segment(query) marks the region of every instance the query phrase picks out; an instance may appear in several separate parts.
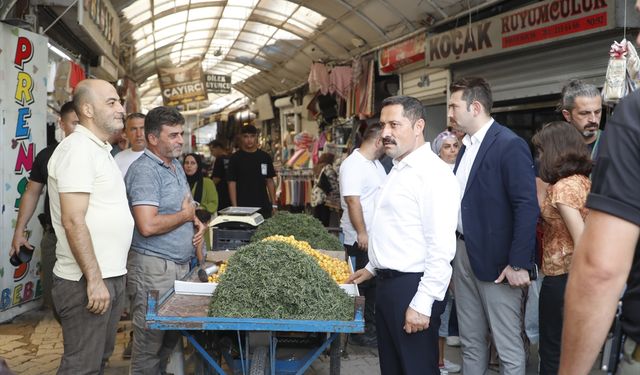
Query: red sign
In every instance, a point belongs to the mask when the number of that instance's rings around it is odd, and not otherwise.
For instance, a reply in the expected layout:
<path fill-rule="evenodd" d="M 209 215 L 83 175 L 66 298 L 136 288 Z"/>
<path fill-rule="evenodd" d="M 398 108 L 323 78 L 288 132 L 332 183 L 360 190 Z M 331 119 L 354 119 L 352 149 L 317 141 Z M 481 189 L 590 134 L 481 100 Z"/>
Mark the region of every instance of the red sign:
<path fill-rule="evenodd" d="M 378 56 L 379 68 L 379 73 L 383 75 L 386 74 L 390 74 L 402 67 L 425 59 L 425 43 L 426 35 L 422 34 L 392 46 L 381 49 Z"/>
<path fill-rule="evenodd" d="M 446 66 L 455 63 L 523 48 L 590 34 L 614 28 L 616 25 L 614 0 L 546 0 L 524 7 L 438 34 L 429 36 L 426 43 L 427 57 L 427 66 L 432 67 Z"/>
<path fill-rule="evenodd" d="M 556 38 L 561 36 L 575 33 L 597 28 L 605 27 L 607 24 L 607 13 L 603 12 L 598 14 L 589 16 L 536 29 L 502 38 L 502 48 L 507 48 L 539 41 Z"/>

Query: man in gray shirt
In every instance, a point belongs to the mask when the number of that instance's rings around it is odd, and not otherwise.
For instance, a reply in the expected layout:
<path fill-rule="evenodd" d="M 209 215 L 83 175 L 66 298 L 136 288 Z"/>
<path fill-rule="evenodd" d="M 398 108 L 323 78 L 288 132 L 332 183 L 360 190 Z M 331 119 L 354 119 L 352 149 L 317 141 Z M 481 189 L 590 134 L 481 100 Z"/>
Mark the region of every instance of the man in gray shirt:
<path fill-rule="evenodd" d="M 175 280 L 184 277 L 189 270 L 189 262 L 201 244 L 205 227 L 195 216 L 195 206 L 181 163 L 176 159 L 182 152 L 184 118 L 175 108 L 157 107 L 150 111 L 145 118 L 145 131 L 148 149 L 130 166 L 125 178 L 127 194 L 135 222 L 135 228 L 127 265 L 128 273 L 127 292 L 132 301 L 133 342 L 130 374 L 164 374 L 168 359 L 178 340 L 179 334 L 173 331 L 150 330 L 145 328 L 146 299 L 148 290 L 158 290 L 161 295 L 173 287 Z"/>

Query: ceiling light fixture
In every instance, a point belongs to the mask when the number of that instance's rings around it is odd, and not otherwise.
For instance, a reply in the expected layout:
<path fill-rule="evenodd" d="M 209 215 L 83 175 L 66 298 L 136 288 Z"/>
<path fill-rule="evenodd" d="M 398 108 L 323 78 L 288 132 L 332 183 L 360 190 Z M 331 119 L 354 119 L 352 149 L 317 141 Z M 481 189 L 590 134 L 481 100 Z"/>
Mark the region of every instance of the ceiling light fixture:
<path fill-rule="evenodd" d="M 218 57 L 222 55 L 222 51 L 221 47 L 218 47 L 213 53 L 214 56 L 217 57 Z"/>

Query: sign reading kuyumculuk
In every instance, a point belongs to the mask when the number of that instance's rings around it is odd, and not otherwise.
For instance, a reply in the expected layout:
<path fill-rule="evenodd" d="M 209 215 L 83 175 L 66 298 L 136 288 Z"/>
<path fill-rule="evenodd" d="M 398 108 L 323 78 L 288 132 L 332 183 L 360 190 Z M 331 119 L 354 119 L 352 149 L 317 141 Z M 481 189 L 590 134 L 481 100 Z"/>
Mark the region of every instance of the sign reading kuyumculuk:
<path fill-rule="evenodd" d="M 158 68 L 158 75 L 164 104 L 167 106 L 174 106 L 207 100 L 207 94 L 205 90 L 204 77 L 201 67 L 200 61 L 195 60 L 178 67 L 162 68 Z"/>
<path fill-rule="evenodd" d="M 227 75 L 222 75 L 210 73 L 205 73 L 206 81 L 205 80 L 206 87 L 206 91 L 209 93 L 227 94 L 231 92 L 231 76 Z"/>
<path fill-rule="evenodd" d="M 615 0 L 546 0 L 461 27 L 428 37 L 426 43 L 426 56 L 427 66 L 433 67 L 446 66 L 457 62 L 543 44 L 555 41 L 586 35 L 615 27 L 615 13 L 614 8 Z"/>

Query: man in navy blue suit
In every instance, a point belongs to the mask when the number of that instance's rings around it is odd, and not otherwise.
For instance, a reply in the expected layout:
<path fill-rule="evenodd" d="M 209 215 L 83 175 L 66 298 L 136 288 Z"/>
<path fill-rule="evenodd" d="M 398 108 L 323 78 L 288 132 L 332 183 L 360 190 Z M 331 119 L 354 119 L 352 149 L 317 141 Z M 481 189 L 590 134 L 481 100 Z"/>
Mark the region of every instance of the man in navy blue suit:
<path fill-rule="evenodd" d="M 456 163 L 455 172 L 461 188 L 461 207 L 457 230 L 457 250 L 454 262 L 453 284 L 455 289 L 463 362 L 464 375 L 485 374 L 489 362 L 488 333 L 492 333 L 504 374 L 524 374 L 526 362 L 524 339 L 522 335 L 523 300 L 527 287 L 530 283 L 529 271 L 534 265 L 535 229 L 539 210 L 537 202 L 533 161 L 527 143 L 510 130 L 494 121 L 490 114 L 492 106 L 492 95 L 489 85 L 483 78 L 461 78 L 451 85 L 448 115 L 451 125 L 456 129 L 466 133 Z"/>

